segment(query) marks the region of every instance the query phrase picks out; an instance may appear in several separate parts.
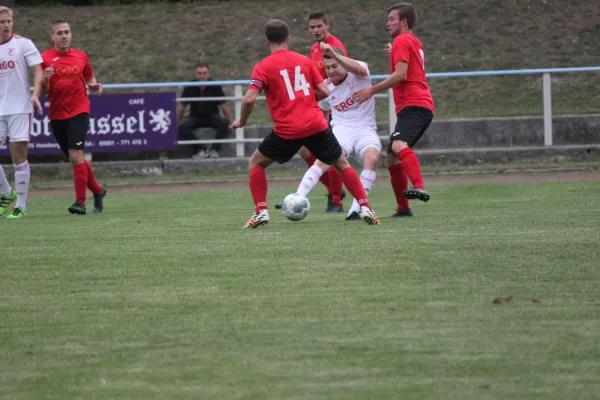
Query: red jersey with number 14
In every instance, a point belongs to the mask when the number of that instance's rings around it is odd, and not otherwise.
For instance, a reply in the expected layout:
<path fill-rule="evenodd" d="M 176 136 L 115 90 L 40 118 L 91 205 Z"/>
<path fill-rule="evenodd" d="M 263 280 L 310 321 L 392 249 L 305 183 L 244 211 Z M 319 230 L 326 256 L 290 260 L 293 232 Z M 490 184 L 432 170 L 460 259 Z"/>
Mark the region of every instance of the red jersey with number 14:
<path fill-rule="evenodd" d="M 430 90 L 426 80 L 424 65 L 424 52 L 422 43 L 410 32 L 399 35 L 394 39 L 390 56 L 391 69 L 392 73 L 396 70 L 395 65 L 405 61 L 408 65 L 406 79 L 402 82 L 392 88 L 394 98 L 396 115 L 405 107 L 412 106 L 427 108 L 434 112 L 434 104 Z"/>
<path fill-rule="evenodd" d="M 54 69 L 54 75 L 49 79 L 48 86 L 48 95 L 50 102 L 50 120 L 60 120 L 67 119 L 82 113 L 90 113 L 90 103 L 87 95 L 85 82 L 93 76 L 92 71 L 88 57 L 84 52 L 74 49 L 70 49 L 65 53 L 59 52 L 53 48 L 43 52 L 42 55 L 44 70 L 52 65 Z"/>
<path fill-rule="evenodd" d="M 269 110 L 274 123 L 274 130 L 277 135 L 285 139 L 299 139 L 314 135 L 327 129 L 328 123 L 325 119 L 315 98 L 314 88 L 324 81 L 310 59 L 304 55 L 288 50 L 280 50 L 273 53 L 255 66 L 249 88 L 264 92 Z"/>

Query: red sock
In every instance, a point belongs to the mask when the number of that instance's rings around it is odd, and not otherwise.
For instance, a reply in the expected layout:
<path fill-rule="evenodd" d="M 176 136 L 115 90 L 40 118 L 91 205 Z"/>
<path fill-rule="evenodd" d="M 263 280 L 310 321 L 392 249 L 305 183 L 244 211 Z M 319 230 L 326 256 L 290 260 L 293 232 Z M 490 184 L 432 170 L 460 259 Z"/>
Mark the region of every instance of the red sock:
<path fill-rule="evenodd" d="M 332 203 L 338 205 L 342 205 L 341 195 L 343 184 L 342 178 L 340 174 L 334 166 L 331 166 L 326 172 L 328 183 L 327 185 L 328 191 L 332 196 Z"/>
<path fill-rule="evenodd" d="M 88 161 L 85 161 L 84 163 L 87 169 L 87 188 L 91 190 L 94 195 L 96 195 L 100 193 L 102 189 L 95 177 L 93 170 L 91 166 Z"/>
<path fill-rule="evenodd" d="M 409 207 L 408 199 L 404 198 L 402 192 L 408 189 L 408 179 L 404 170 L 402 163 L 398 163 L 387 167 L 390 174 L 390 179 L 393 190 L 396 198 L 397 204 L 397 210 L 403 210 Z"/>
<path fill-rule="evenodd" d="M 348 167 L 343 169 L 340 175 L 343 183 L 351 194 L 357 201 L 360 206 L 365 206 L 371 208 L 367 200 L 367 196 L 359 177 L 356 172 L 352 167 Z"/>
<path fill-rule="evenodd" d="M 266 173 L 264 168 L 260 166 L 254 166 L 249 173 L 249 184 L 253 200 L 255 204 L 257 214 L 263 209 L 267 209 L 267 189 L 268 189 Z"/>
<path fill-rule="evenodd" d="M 308 165 L 309 168 L 314 164 L 317 159 L 316 159 L 311 153 L 310 156 L 305 160 Z"/>
<path fill-rule="evenodd" d="M 76 198 L 78 201 L 85 205 L 86 199 L 86 194 L 88 179 L 88 174 L 86 165 L 83 163 L 73 165 L 74 177 L 74 183 Z"/>
<path fill-rule="evenodd" d="M 416 188 L 423 189 L 424 187 L 419 161 L 418 160 L 412 149 L 407 147 L 400 151 L 397 155 L 403 166 L 404 171 L 412 183 L 413 187 Z"/>

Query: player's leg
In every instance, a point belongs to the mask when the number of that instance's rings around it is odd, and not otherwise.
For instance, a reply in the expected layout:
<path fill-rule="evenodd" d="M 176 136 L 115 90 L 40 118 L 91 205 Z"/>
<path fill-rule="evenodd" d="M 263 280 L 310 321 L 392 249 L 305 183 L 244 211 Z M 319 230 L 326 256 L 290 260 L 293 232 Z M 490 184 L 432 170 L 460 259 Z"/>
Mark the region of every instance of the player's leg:
<path fill-rule="evenodd" d="M 339 172 L 332 166 L 323 174 L 319 180 L 327 189 L 328 193 L 328 201 L 327 206 L 324 212 L 344 212 L 342 202 L 345 197 L 345 193 L 343 190 L 343 186 Z M 306 162 L 309 168 L 315 163 L 316 158 L 307 148 L 303 146 L 298 153 Z"/>
<path fill-rule="evenodd" d="M 19 219 L 25 216 L 30 177 L 30 169 L 27 157 L 27 153 L 32 124 L 32 114 L 16 114 L 8 117 L 8 136 L 10 139 L 10 151 L 15 171 L 15 187 L 17 195 L 15 207 L 13 213 L 7 216 L 8 219 Z"/>
<path fill-rule="evenodd" d="M 297 193 L 307 197 L 309 193 L 316 184 L 321 176 L 327 173 L 330 169 L 335 167 L 326 164 L 320 160 L 316 160 L 312 166 L 306 172 L 298 188 Z M 351 128 L 340 126 L 336 126 L 333 130 L 334 135 L 338 142 L 344 156 L 347 156 L 352 149 L 353 143 L 352 132 Z M 324 212 L 338 212 L 340 211 L 335 211 L 328 207 Z M 337 169 L 335 174 L 340 175 Z M 339 207 L 342 212 L 344 207 Z"/>
<path fill-rule="evenodd" d="M 101 186 L 95 177 L 95 175 L 91 165 L 88 161 L 84 161 L 87 168 L 88 176 L 88 188 L 92 191 L 94 199 L 94 203 L 93 212 L 99 213 L 103 211 L 104 208 L 103 201 L 107 194 L 107 190 Z"/>
<path fill-rule="evenodd" d="M 321 176 L 331 167 L 318 160 L 316 160 L 312 166 L 307 170 L 302 179 L 300 183 L 296 192 L 302 196 L 307 197 L 310 192 L 317 184 Z"/>
<path fill-rule="evenodd" d="M 355 144 L 356 153 L 362 161 L 363 165 L 363 169 L 360 175 L 360 179 L 367 195 L 368 196 L 376 179 L 376 171 L 381 155 L 381 144 L 375 130 L 366 136 L 365 134 L 358 136 L 356 146 Z M 360 206 L 355 198 L 347 216 L 346 220 L 351 220 L 360 219 L 358 213 L 360 210 Z"/>
<path fill-rule="evenodd" d="M 76 201 L 67 209 L 71 214 L 86 215 L 86 204 L 88 184 L 88 171 L 84 157 L 85 138 L 87 131 L 87 126 L 82 123 L 86 120 L 89 121 L 89 117 L 86 119 L 87 114 L 83 113 L 61 121 L 64 132 L 66 130 L 67 144 L 67 150 L 73 169 L 73 177 Z"/>
<path fill-rule="evenodd" d="M 0 164 L 0 216 L 4 216 L 7 212 L 8 208 L 16 199 L 16 192 L 10 185 L 6 177 L 4 170 Z M 8 124 L 7 122 L 8 116 L 0 116 L 0 144 L 5 143 L 8 133 Z"/>
<path fill-rule="evenodd" d="M 429 192 L 425 190 L 419 162 L 412 148 L 416 144 L 431 122 L 433 114 L 430 110 L 420 107 L 405 107 L 398 115 L 396 128 L 390 137 L 392 151 L 397 157 L 414 188 L 405 190 L 402 195 L 409 199 L 417 199 L 427 202 L 431 197 Z"/>
<path fill-rule="evenodd" d="M 268 187 L 265 169 L 274 161 L 278 163 L 282 164 L 290 160 L 297 152 L 302 144 L 298 141 L 284 139 L 275 134 L 275 132 L 271 132 L 262 142 L 250 158 L 249 163 L 249 184 L 252 196 L 255 206 L 255 212 L 243 228 L 254 228 L 269 223 L 269 215 L 267 209 L 267 197 Z"/>
<path fill-rule="evenodd" d="M 85 113 L 82 113 L 70 119 L 67 128 L 67 151 L 71 159 L 71 154 L 75 154 L 76 159 L 83 158 L 87 173 L 87 188 L 92 192 L 94 199 L 94 203 L 93 212 L 102 212 L 104 208 L 103 201 L 108 191 L 100 185 L 96 178 L 91 164 L 85 160 L 84 154 L 85 142 L 87 138 L 87 134 L 89 127 L 89 114 Z"/>
<path fill-rule="evenodd" d="M 409 205 L 408 199 L 404 197 L 403 193 L 408 189 L 408 178 L 402 164 L 394 153 L 393 153 L 389 147 L 386 156 L 386 163 L 390 176 L 390 182 L 396 199 L 397 205 L 392 217 L 410 217 L 413 215 Z"/>
<path fill-rule="evenodd" d="M 361 206 L 360 211 L 361 218 L 369 224 L 379 224 L 379 221 L 368 202 L 366 194 L 358 176 L 342 153 L 342 148 L 329 127 L 327 130 L 311 137 L 304 139 L 304 145 L 322 162 L 329 165 L 334 165 L 340 173 L 344 184 L 348 190 L 358 202 Z"/>

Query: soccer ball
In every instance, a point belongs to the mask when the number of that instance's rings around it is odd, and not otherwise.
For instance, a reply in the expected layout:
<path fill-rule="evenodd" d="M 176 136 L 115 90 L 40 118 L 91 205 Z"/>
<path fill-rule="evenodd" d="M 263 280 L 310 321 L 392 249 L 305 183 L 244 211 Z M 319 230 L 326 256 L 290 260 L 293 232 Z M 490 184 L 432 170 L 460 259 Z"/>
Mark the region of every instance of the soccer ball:
<path fill-rule="evenodd" d="M 284 216 L 290 220 L 295 221 L 300 221 L 306 217 L 310 209 L 310 204 L 309 200 L 305 197 L 297 193 L 293 193 L 286 196 L 283 201 L 281 209 Z"/>

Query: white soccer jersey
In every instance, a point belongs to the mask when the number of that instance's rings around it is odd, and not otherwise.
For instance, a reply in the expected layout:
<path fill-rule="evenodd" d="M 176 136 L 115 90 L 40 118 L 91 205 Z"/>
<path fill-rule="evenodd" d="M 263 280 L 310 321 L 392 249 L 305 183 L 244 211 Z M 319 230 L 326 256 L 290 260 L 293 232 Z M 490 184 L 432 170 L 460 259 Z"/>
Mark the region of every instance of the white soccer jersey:
<path fill-rule="evenodd" d="M 28 39 L 14 35 L 8 41 L 0 45 L 0 116 L 16 114 L 27 114 L 32 112 L 33 108 L 30 102 L 31 94 L 29 80 L 29 67 L 42 63 L 41 55 L 35 45 Z"/>
<path fill-rule="evenodd" d="M 339 125 L 351 127 L 363 127 L 376 129 L 375 103 L 374 96 L 362 104 L 353 99 L 353 95 L 360 89 L 370 88 L 372 85 L 367 63 L 358 60 L 358 63 L 367 69 L 367 77 L 361 77 L 349 72 L 345 80 L 340 85 L 335 85 L 328 79 L 325 81 L 329 88 L 331 94 L 325 99 L 320 101 L 321 108 L 325 110 L 331 109 L 332 115 L 332 119 L 331 123 L 332 127 Z"/>

